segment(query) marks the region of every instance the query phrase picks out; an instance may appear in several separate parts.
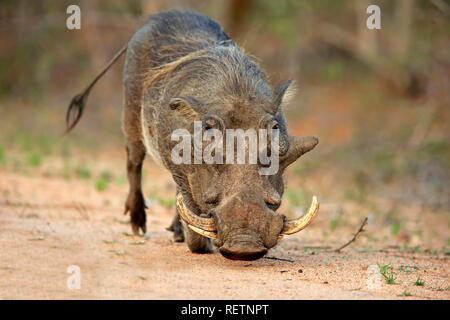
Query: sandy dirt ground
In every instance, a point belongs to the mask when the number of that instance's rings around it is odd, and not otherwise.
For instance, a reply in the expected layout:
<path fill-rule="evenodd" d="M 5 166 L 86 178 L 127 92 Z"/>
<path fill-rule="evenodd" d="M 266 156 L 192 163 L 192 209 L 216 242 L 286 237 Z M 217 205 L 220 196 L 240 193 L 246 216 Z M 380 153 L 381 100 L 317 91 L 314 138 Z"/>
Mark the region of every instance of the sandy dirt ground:
<path fill-rule="evenodd" d="M 151 201 L 148 216 L 147 235 L 140 237 L 131 235 L 127 216 L 123 216 L 123 204 L 127 191 L 127 183 L 112 185 L 102 192 L 98 191 L 90 181 L 52 176 L 53 169 L 30 174 L 8 172 L 0 168 L 0 298 L 5 299 L 238 299 L 450 299 L 448 276 L 449 266 L 447 254 L 424 250 L 415 252 L 399 250 L 397 246 L 383 246 L 369 250 L 363 238 L 338 253 L 332 250 L 339 244 L 330 244 L 318 237 L 327 223 L 325 218 L 318 219 L 305 231 L 283 239 L 265 258 L 252 262 L 226 260 L 219 253 L 203 255 L 190 253 L 185 243 L 174 243 L 170 232 L 165 230 L 172 218 L 173 209 Z M 169 174 L 159 169 L 149 168 L 146 175 L 146 185 L 158 190 L 169 197 L 175 192 Z M 377 263 L 393 265 L 396 284 L 387 284 L 381 274 L 372 270 Z M 81 275 L 81 289 L 68 289 L 67 282 L 70 275 L 67 270 L 70 265 L 79 266 Z M 358 228 L 359 223 L 353 223 L 346 233 L 347 241 Z M 416 279 L 422 281 L 424 285 L 416 285 Z"/>

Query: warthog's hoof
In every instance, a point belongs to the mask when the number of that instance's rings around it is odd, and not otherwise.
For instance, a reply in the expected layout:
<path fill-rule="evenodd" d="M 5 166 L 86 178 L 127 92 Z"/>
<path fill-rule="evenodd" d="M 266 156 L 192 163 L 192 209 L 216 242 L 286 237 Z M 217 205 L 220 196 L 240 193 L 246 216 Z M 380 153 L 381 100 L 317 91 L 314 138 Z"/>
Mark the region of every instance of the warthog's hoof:
<path fill-rule="evenodd" d="M 177 221 L 173 221 L 171 225 L 165 229 L 172 232 L 173 232 L 173 241 L 176 242 L 184 242 L 185 238 L 184 239 L 183 227 L 179 221 L 179 220 Z"/>
<path fill-rule="evenodd" d="M 130 213 L 130 220 L 133 234 L 139 235 L 140 229 L 144 235 L 146 232 L 146 215 L 145 211 L 146 207 L 144 198 L 143 198 L 142 194 L 130 194 L 127 199 L 125 206 L 124 214 Z"/>

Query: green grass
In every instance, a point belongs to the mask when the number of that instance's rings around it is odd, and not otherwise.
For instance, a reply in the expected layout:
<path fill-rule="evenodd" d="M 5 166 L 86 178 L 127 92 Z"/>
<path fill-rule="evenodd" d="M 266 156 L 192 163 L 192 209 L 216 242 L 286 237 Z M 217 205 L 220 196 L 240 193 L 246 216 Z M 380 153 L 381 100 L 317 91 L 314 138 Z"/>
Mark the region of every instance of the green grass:
<path fill-rule="evenodd" d="M 380 270 L 380 274 L 382 275 L 385 280 L 387 284 L 396 284 L 396 277 L 394 276 L 393 267 L 394 266 L 389 265 L 385 265 L 381 266 L 378 262 L 377 264 Z"/>
<path fill-rule="evenodd" d="M 112 179 L 112 175 L 111 173 L 107 171 L 103 171 L 100 177 L 96 180 L 95 185 L 95 186 L 98 191 L 102 191 L 106 189 Z"/>
<path fill-rule="evenodd" d="M 39 237 L 37 238 L 32 238 L 26 239 L 29 241 L 42 241 L 46 239 L 43 237 Z"/>
<path fill-rule="evenodd" d="M 164 207 L 169 209 L 174 207 L 175 205 L 175 201 L 174 197 L 168 198 L 163 198 L 159 197 L 157 200 L 159 204 L 163 206 Z"/>
<path fill-rule="evenodd" d="M 175 205 L 175 198 L 174 196 L 170 196 L 166 198 L 160 196 L 156 194 L 154 194 L 149 196 L 149 199 L 154 201 L 158 203 L 160 205 L 168 209 L 173 208 Z"/>
<path fill-rule="evenodd" d="M 300 189 L 292 189 L 288 188 L 286 191 L 286 195 L 290 206 L 291 206 L 291 208 L 301 207 L 308 203 L 309 203 L 311 197 L 309 196 L 312 196 L 305 191 L 306 190 Z"/>
<path fill-rule="evenodd" d="M 100 178 L 104 180 L 109 182 L 111 181 L 113 177 L 112 173 L 106 170 L 104 170 L 103 172 L 102 170 L 101 176 Z"/>
<path fill-rule="evenodd" d="M 91 176 L 91 169 L 85 164 L 81 164 L 83 165 L 78 166 L 75 171 L 77 176 L 83 179 L 89 179 Z"/>
<path fill-rule="evenodd" d="M 108 186 L 108 181 L 106 181 L 102 179 L 98 179 L 95 183 L 95 186 L 98 191 L 104 191 Z"/>
<path fill-rule="evenodd" d="M 441 141 L 430 141 L 421 145 L 417 151 L 417 155 L 423 157 L 432 157 L 439 160 L 442 163 L 446 165 L 450 165 L 450 152 L 449 143 L 443 140 Z"/>
<path fill-rule="evenodd" d="M 24 216 L 26 218 L 39 218 L 39 215 L 36 213 L 29 213 Z"/>
<path fill-rule="evenodd" d="M 127 254 L 125 251 L 121 252 L 120 252 L 116 250 L 109 250 L 107 251 L 115 254 L 119 256 L 123 256 Z"/>
<path fill-rule="evenodd" d="M 332 219 L 334 220 L 330 220 L 330 228 L 331 232 L 335 231 L 335 229 L 339 226 L 340 222 L 340 220 L 336 219 Z"/>
<path fill-rule="evenodd" d="M 398 270 L 401 271 L 408 273 L 416 272 L 418 271 L 418 267 L 414 266 L 403 265 L 399 267 Z"/>
<path fill-rule="evenodd" d="M 416 280 L 414 284 L 416 286 L 424 286 L 424 284 L 425 282 L 420 279 L 420 275 Z"/>
<path fill-rule="evenodd" d="M 146 242 L 143 240 L 135 242 L 130 242 L 130 245 L 145 245 Z"/>
<path fill-rule="evenodd" d="M 353 201 L 358 203 L 362 203 L 366 200 L 366 196 L 364 192 L 361 191 L 363 190 L 358 189 L 354 189 L 348 188 L 350 189 L 345 190 L 344 194 L 344 198 L 347 200 Z"/>
<path fill-rule="evenodd" d="M 0 146 L 0 165 L 1 165 L 5 166 L 6 164 L 6 157 L 5 152 L 3 148 L 3 147 Z"/>
<path fill-rule="evenodd" d="M 383 182 L 389 182 L 393 179 L 396 172 L 395 159 L 394 155 L 393 153 L 389 151 L 383 150 L 384 151 L 379 151 L 375 153 L 373 157 L 373 161 L 376 167 L 381 174 Z"/>
<path fill-rule="evenodd" d="M 402 296 L 409 297 L 407 296 L 411 296 L 413 295 L 409 292 L 405 290 L 406 291 L 402 291 L 404 292 L 400 295 Z"/>
<path fill-rule="evenodd" d="M 123 232 L 122 235 L 129 237 L 133 237 L 134 235 L 130 233 L 126 232 Z"/>
<path fill-rule="evenodd" d="M 65 158 L 64 158 L 63 162 L 63 166 L 61 171 L 61 175 L 64 179 L 69 180 L 71 177 L 71 164 L 69 159 Z"/>
<path fill-rule="evenodd" d="M 393 235 L 397 235 L 399 233 L 402 228 L 402 223 L 400 222 L 394 222 L 393 224 L 392 222 L 391 228 L 391 232 Z"/>
<path fill-rule="evenodd" d="M 42 161 L 42 156 L 38 155 L 40 154 L 32 153 L 27 158 L 27 164 L 34 167 L 37 167 L 41 165 L 43 160 Z"/>

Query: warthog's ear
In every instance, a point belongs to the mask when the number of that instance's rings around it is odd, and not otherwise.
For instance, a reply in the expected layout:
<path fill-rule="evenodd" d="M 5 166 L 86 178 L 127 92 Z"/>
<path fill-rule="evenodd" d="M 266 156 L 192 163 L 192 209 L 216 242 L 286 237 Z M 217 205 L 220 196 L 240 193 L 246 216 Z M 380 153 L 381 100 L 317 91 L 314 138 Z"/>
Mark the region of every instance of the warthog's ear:
<path fill-rule="evenodd" d="M 192 97 L 175 97 L 170 100 L 169 105 L 172 110 L 176 110 L 178 112 L 183 116 L 190 118 L 194 118 L 200 114 L 205 114 L 207 110 L 206 109 L 204 103 Z"/>
<path fill-rule="evenodd" d="M 293 79 L 290 79 L 289 81 L 284 84 L 278 86 L 274 88 L 272 96 L 272 104 L 274 113 L 276 113 L 287 95 L 286 93 L 287 93 L 289 86 L 293 83 Z"/>

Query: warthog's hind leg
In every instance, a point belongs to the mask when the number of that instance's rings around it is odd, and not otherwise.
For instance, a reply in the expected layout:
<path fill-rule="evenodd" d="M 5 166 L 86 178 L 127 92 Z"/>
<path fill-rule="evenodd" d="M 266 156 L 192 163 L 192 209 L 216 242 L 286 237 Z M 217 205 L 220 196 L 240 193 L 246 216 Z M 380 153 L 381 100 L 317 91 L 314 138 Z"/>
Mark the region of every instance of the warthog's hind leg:
<path fill-rule="evenodd" d="M 146 215 L 145 210 L 146 206 L 144 197 L 142 193 L 141 182 L 142 170 L 142 166 L 146 151 L 144 146 L 141 141 L 133 143 L 127 143 L 127 173 L 130 189 L 125 205 L 125 213 L 130 212 L 132 230 L 134 234 L 139 234 L 140 229 L 145 235 L 146 231 Z"/>

